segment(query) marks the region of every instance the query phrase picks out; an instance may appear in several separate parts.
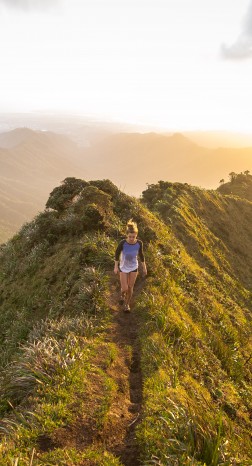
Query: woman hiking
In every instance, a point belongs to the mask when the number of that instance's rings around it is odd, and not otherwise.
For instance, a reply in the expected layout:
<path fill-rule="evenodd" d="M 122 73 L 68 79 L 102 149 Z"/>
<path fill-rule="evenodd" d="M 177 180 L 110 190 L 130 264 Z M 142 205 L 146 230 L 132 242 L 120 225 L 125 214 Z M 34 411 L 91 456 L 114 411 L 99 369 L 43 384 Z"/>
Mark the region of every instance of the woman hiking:
<path fill-rule="evenodd" d="M 130 305 L 129 305 L 133 292 L 134 285 L 138 274 L 138 255 L 142 263 L 142 269 L 143 275 L 147 275 L 147 271 L 143 249 L 143 244 L 141 240 L 137 239 L 138 229 L 137 224 L 130 219 L 127 223 L 126 236 L 118 245 L 115 254 L 115 261 L 114 272 L 115 274 L 120 273 L 121 295 L 120 304 L 124 305 L 124 312 L 130 312 Z"/>

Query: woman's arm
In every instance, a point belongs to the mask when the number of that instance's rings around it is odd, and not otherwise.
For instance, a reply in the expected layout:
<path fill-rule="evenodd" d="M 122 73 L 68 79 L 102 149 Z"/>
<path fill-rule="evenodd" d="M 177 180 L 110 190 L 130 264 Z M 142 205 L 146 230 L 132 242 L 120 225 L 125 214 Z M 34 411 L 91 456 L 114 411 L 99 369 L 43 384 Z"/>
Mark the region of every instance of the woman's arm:
<path fill-rule="evenodd" d="M 115 261 L 114 269 L 114 273 L 117 274 L 119 271 L 119 262 L 117 261 Z"/>
<path fill-rule="evenodd" d="M 123 246 L 124 240 L 119 243 L 115 252 L 115 259 L 114 272 L 116 275 L 119 271 L 119 260 L 121 252 L 123 248 Z"/>
<path fill-rule="evenodd" d="M 147 273 L 147 269 L 145 261 L 145 258 L 143 250 L 143 245 L 142 241 L 139 240 L 140 248 L 139 247 L 139 252 L 138 254 L 141 261 L 142 267 L 142 271 L 143 275 L 146 275 Z"/>

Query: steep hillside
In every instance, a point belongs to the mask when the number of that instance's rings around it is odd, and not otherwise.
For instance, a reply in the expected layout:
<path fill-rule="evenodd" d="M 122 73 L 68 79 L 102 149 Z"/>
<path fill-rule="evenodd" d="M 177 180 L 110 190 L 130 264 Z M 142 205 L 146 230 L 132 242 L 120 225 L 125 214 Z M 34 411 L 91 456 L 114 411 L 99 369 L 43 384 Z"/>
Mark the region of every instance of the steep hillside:
<path fill-rule="evenodd" d="M 230 181 L 225 183 L 224 179 L 218 189 L 218 191 L 222 194 L 230 194 L 235 195 L 247 200 L 252 201 L 252 177 L 249 173 L 249 171 L 246 171 L 243 173 L 236 174 L 235 172 L 230 173 Z"/>
<path fill-rule="evenodd" d="M 215 188 L 220 178 L 228 176 L 227 170 L 237 172 L 247 169 L 252 171 L 252 148 L 220 148 L 212 149 L 200 146 L 180 133 L 165 135 L 154 133 L 120 133 L 108 137 L 86 150 L 85 154 L 92 177 L 108 177 L 119 186 L 128 193 L 138 196 L 147 183 L 155 183 L 162 179 L 173 181 L 185 182 L 207 188 Z"/>
<path fill-rule="evenodd" d="M 33 131 L 28 128 L 23 127 L 25 128 L 18 128 L 11 131 L 0 133 L 0 147 L 3 148 L 9 149 L 14 147 L 27 140 L 32 137 L 33 137 L 34 133 Z"/>
<path fill-rule="evenodd" d="M 87 182 L 80 179 L 68 178 L 51 192 L 46 209 L 1 248 L 0 267 L 0 346 L 1 352 L 0 391 L 1 433 L 0 464 L 39 465 L 139 466 L 148 464 L 182 466 L 250 465 L 252 456 L 250 435 L 252 399 L 251 386 L 251 290 L 240 265 L 246 265 L 239 241 L 240 230 L 234 231 L 234 213 L 251 237 L 251 223 L 246 220 L 251 214 L 251 203 L 185 185 L 161 182 L 150 186 L 143 194 L 143 200 L 153 212 L 140 202 L 123 193 L 108 180 Z M 115 247 L 123 235 L 126 221 L 131 216 L 138 222 L 140 238 L 144 241 L 149 274 L 145 281 L 138 278 L 133 313 L 124 315 L 117 305 L 119 290 L 118 282 L 112 273 Z M 211 229 L 218 211 L 231 230 L 231 236 L 219 236 Z M 245 259 L 252 260 L 251 248 Z M 229 247 L 232 261 L 227 253 Z"/>
<path fill-rule="evenodd" d="M 152 211 L 157 212 L 159 216 L 172 230 L 176 236 L 184 245 L 188 252 L 197 262 L 201 266 L 213 273 L 226 273 L 242 282 L 246 287 L 251 288 L 252 278 L 252 229 L 251 225 L 252 213 L 252 203 L 236 196 L 223 196 L 216 191 L 203 190 L 197 187 L 193 187 L 187 184 L 165 182 L 161 182 L 151 185 L 143 192 L 143 201 Z"/>
<path fill-rule="evenodd" d="M 47 132 L 37 132 L 24 128 L 14 130 L 0 135 L 0 162 L 1 166 L 0 183 L 0 242 L 4 241 L 10 237 L 25 221 L 29 220 L 43 208 L 49 193 L 53 188 L 57 184 L 69 174 L 75 176 L 86 173 L 84 167 L 82 157 L 76 145 L 65 136 Z"/>

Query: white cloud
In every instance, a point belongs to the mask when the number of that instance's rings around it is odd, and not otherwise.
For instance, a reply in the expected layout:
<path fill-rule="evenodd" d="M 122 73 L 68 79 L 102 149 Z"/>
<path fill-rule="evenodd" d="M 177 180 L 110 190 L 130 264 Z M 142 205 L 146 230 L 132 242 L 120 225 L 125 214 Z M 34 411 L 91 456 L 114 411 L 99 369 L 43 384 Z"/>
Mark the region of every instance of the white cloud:
<path fill-rule="evenodd" d="M 242 60 L 252 58 L 252 0 L 250 1 L 243 23 L 241 32 L 236 40 L 233 44 L 229 45 L 223 44 L 221 48 L 222 57 L 226 59 L 237 60 Z"/>
<path fill-rule="evenodd" d="M 14 8 L 24 10 L 26 11 L 39 9 L 42 10 L 52 7 L 53 7 L 58 4 L 60 0 L 0 0 L 0 6 L 1 4 L 9 8 Z"/>

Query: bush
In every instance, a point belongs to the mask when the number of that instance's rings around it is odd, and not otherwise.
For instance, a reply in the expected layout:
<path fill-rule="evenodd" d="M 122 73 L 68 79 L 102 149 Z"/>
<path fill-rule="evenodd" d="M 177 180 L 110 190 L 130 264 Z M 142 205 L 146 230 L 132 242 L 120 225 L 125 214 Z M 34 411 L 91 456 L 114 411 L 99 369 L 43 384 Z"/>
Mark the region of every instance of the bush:
<path fill-rule="evenodd" d="M 68 177 L 62 182 L 61 186 L 55 188 L 50 194 L 50 196 L 46 204 L 46 208 L 50 208 L 62 212 L 68 205 L 69 201 L 71 201 L 75 196 L 79 194 L 84 187 L 88 185 L 86 181 L 72 177 Z"/>

